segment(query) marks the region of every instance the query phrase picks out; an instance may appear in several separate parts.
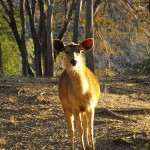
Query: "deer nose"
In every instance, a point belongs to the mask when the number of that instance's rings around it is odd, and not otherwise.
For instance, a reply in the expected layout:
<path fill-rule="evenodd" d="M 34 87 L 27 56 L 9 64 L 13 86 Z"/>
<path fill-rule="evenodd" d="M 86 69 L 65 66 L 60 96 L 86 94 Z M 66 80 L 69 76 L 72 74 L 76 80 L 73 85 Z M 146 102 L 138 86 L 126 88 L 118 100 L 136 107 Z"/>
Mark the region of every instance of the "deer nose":
<path fill-rule="evenodd" d="M 72 65 L 75 66 L 77 62 L 76 60 L 72 59 L 71 62 Z"/>

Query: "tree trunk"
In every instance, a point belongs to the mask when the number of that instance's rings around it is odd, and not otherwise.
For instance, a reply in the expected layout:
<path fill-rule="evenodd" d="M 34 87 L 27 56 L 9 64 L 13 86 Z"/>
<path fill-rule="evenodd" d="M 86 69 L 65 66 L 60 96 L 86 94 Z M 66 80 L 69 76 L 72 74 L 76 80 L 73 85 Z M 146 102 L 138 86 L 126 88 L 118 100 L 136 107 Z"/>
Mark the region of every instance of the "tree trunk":
<path fill-rule="evenodd" d="M 34 74 L 31 68 L 29 62 L 28 65 L 28 74 L 30 77 L 34 77 Z"/>
<path fill-rule="evenodd" d="M 149 1 L 149 6 L 148 4 L 149 14 L 149 18 L 150 16 L 150 0 Z"/>
<path fill-rule="evenodd" d="M 33 39 L 34 49 L 35 59 L 36 75 L 37 77 L 42 76 L 41 61 L 41 47 L 37 34 L 34 23 L 34 13 L 33 9 L 31 13 L 31 10 L 30 5 L 28 0 L 26 0 L 26 10 L 29 17 L 29 19 L 31 30 L 31 34 Z M 34 4 L 36 3 L 32 1 L 32 4 Z M 35 8 L 34 6 L 33 8 Z"/>
<path fill-rule="evenodd" d="M 0 77 L 3 77 L 3 70 L 2 57 L 2 53 L 1 42 L 0 45 Z"/>
<path fill-rule="evenodd" d="M 77 0 L 75 12 L 74 24 L 73 31 L 73 42 L 78 43 L 78 32 L 79 22 L 80 12 L 82 4 L 82 0 Z"/>
<path fill-rule="evenodd" d="M 39 29 L 38 39 L 40 40 L 41 46 L 41 62 L 42 72 L 42 76 L 45 76 L 46 64 L 46 54 L 47 46 L 46 41 L 47 43 L 46 37 L 47 39 L 46 32 L 46 28 L 45 24 L 46 18 L 44 7 L 45 4 L 44 4 L 43 0 L 38 0 L 39 7 L 40 13 Z"/>
<path fill-rule="evenodd" d="M 86 38 L 93 38 L 93 40 L 94 40 L 94 36 L 93 32 L 94 28 L 93 23 L 93 0 L 89 0 L 87 1 L 86 2 Z M 91 49 L 90 51 L 85 53 L 86 60 L 86 64 L 89 69 L 94 72 L 94 57 L 93 53 L 94 47 L 93 45 L 92 51 Z M 94 41 L 93 42 L 94 45 Z"/>
<path fill-rule="evenodd" d="M 46 55 L 47 53 L 46 58 L 46 76 L 54 76 L 54 55 L 53 42 L 53 38 L 52 27 L 53 11 L 54 4 L 54 0 L 47 0 L 47 12 L 46 21 L 47 37 L 47 51 Z"/>
<path fill-rule="evenodd" d="M 22 28 L 21 37 L 21 49 L 22 63 L 22 76 L 26 77 L 28 74 L 28 56 L 26 46 L 25 31 L 25 19 L 24 15 L 25 9 L 25 0 L 21 0 L 23 1 L 20 1 L 20 12 L 21 24 Z"/>

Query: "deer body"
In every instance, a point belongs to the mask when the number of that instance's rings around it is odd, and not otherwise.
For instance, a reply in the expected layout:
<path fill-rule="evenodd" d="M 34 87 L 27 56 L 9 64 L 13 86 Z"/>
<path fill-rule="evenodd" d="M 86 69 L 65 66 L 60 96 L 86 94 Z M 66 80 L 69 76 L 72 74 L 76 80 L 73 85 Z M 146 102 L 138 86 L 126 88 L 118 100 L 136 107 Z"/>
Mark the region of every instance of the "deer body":
<path fill-rule="evenodd" d="M 93 150 L 94 150 L 93 131 L 94 112 L 95 108 L 100 96 L 100 87 L 99 82 L 95 75 L 86 67 L 84 58 L 81 53 L 81 51 L 85 48 L 89 50 L 92 47 L 93 43 L 92 39 L 89 39 L 84 42 L 79 45 L 80 44 L 69 44 L 65 46 L 58 40 L 54 41 L 54 46 L 57 50 L 62 51 L 66 51 L 66 68 L 63 72 L 60 78 L 59 85 L 59 97 L 61 101 L 66 118 L 70 131 L 70 135 L 72 146 L 72 150 L 74 150 L 74 125 L 73 121 L 75 120 L 76 125 L 78 129 L 81 142 L 82 146 L 82 149 L 84 150 L 89 148 L 89 142 L 90 142 L 92 149 Z M 85 147 L 84 145 L 85 142 Z"/>

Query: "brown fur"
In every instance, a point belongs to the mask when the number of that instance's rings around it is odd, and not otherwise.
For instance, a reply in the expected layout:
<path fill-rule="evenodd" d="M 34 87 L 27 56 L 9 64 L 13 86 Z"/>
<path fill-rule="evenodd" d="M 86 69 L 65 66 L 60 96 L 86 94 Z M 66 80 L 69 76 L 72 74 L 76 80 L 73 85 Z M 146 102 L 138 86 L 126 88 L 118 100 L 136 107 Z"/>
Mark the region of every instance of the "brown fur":
<path fill-rule="evenodd" d="M 66 68 L 63 72 L 60 78 L 59 83 L 59 97 L 61 101 L 63 108 L 69 127 L 70 131 L 70 135 L 72 146 L 72 150 L 74 150 L 74 128 L 73 121 L 75 120 L 76 125 L 78 129 L 82 147 L 84 150 L 89 148 L 89 142 L 90 142 L 92 149 L 93 150 L 94 150 L 93 132 L 93 128 L 94 112 L 96 105 L 100 97 L 100 87 L 99 82 L 95 75 L 86 67 L 84 58 L 83 58 L 82 54 L 78 53 L 80 54 L 76 54 L 80 63 L 81 64 L 77 67 L 73 67 L 70 63 L 70 55 L 66 53 Z M 72 50 L 78 45 L 76 45 L 70 44 L 72 45 L 67 45 L 65 48 L 66 51 L 69 51 L 69 53 L 74 53 L 75 51 L 76 50 Z M 84 145 L 85 142 L 85 147 Z"/>

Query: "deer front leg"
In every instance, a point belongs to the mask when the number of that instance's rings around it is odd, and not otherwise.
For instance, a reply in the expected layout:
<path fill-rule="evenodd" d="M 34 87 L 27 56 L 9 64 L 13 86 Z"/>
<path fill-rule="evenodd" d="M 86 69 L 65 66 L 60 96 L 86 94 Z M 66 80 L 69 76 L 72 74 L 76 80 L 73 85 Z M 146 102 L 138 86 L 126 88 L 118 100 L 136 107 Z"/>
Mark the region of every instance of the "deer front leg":
<path fill-rule="evenodd" d="M 89 144 L 88 133 L 88 127 L 87 116 L 85 112 L 83 113 L 82 114 L 82 123 L 84 131 L 84 136 L 85 146 L 86 150 L 90 149 L 89 148 Z"/>
<path fill-rule="evenodd" d="M 74 115 L 75 121 L 79 134 L 82 147 L 82 150 L 85 150 L 84 143 L 84 134 L 82 125 L 81 114 L 77 112 L 75 112 Z"/>
<path fill-rule="evenodd" d="M 65 111 L 65 114 L 68 125 L 70 134 L 71 146 L 72 144 L 71 148 L 72 147 L 71 149 L 74 150 L 75 149 L 74 144 L 74 117 L 72 113 L 68 111 Z"/>
<path fill-rule="evenodd" d="M 93 131 L 94 115 L 95 111 L 93 107 L 88 113 L 87 111 L 87 115 L 88 127 L 88 131 L 90 142 L 92 149 L 93 150 L 95 150 L 94 144 Z"/>

